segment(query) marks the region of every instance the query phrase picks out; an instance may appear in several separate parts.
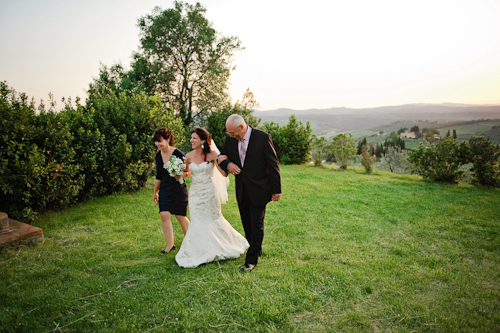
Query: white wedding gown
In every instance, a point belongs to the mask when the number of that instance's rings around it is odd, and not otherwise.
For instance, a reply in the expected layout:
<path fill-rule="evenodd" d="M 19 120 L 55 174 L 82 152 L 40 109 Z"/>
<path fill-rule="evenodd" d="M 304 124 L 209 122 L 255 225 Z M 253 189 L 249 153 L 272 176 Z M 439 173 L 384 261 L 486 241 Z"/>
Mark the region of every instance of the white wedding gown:
<path fill-rule="evenodd" d="M 189 199 L 190 225 L 175 259 L 179 266 L 186 268 L 193 268 L 205 263 L 222 260 L 240 257 L 249 246 L 245 237 L 235 230 L 224 217 L 221 212 L 221 206 L 219 197 L 215 192 L 215 188 L 213 180 L 214 174 L 219 172 L 213 164 L 204 162 L 200 164 L 192 163 L 189 166 L 192 176 L 192 180 L 189 192 Z"/>

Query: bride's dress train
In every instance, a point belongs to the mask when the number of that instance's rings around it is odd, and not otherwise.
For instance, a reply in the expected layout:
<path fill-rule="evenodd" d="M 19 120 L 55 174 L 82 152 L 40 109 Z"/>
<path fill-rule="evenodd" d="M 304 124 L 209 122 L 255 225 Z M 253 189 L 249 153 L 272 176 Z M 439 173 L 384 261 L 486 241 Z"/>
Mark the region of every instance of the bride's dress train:
<path fill-rule="evenodd" d="M 222 214 L 219 196 L 216 193 L 213 180 L 214 174 L 219 172 L 213 164 L 205 162 L 200 164 L 192 163 L 189 166 L 192 176 L 192 180 L 189 192 L 189 199 L 190 225 L 182 243 L 181 247 L 175 258 L 180 267 L 189 268 L 196 267 L 204 263 L 240 257 L 249 246 L 247 240 L 229 224 Z"/>

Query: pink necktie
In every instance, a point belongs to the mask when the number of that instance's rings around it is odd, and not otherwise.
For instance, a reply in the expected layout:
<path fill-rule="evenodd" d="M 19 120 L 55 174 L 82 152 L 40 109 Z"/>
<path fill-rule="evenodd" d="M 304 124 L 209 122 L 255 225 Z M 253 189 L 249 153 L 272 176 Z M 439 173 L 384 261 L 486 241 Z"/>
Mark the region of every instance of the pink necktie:
<path fill-rule="evenodd" d="M 247 148 L 245 146 L 245 139 L 243 139 L 240 141 L 240 145 L 239 154 L 242 167 L 243 166 L 246 155 Z"/>

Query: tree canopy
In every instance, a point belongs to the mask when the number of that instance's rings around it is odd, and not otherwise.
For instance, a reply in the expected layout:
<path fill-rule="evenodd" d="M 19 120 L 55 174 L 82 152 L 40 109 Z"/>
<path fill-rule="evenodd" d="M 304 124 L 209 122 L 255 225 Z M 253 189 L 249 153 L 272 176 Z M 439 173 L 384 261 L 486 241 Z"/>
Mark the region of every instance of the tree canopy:
<path fill-rule="evenodd" d="M 219 34 L 205 16 L 206 10 L 199 2 L 194 5 L 176 1 L 173 8 L 164 10 L 156 6 L 152 13 L 138 19 L 138 26 L 140 30 L 140 46 L 138 51 L 133 54 L 131 69 L 127 71 L 120 64 L 109 67 L 102 66 L 99 77 L 91 85 L 91 89 L 107 88 L 119 93 L 123 91 L 133 94 L 143 91 L 148 95 L 158 95 L 167 107 L 172 107 L 181 118 L 186 127 L 190 126 L 197 114 L 204 114 L 219 109 L 229 101 L 228 87 L 230 74 L 233 69 L 232 62 L 235 51 L 244 49 L 238 37 L 226 37 Z"/>

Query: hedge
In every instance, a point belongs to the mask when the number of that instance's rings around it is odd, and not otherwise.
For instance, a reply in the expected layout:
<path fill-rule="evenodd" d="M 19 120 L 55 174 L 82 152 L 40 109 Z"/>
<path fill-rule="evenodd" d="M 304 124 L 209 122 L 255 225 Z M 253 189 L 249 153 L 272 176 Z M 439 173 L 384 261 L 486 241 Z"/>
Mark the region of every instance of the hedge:
<path fill-rule="evenodd" d="M 122 191 L 135 190 L 145 185 L 147 179 L 153 174 L 155 148 L 152 138 L 153 131 L 161 127 L 169 127 L 173 132 L 177 144 L 181 144 L 184 136 L 184 130 L 180 119 L 174 117 L 172 109 L 163 109 L 161 99 L 141 94 L 130 96 L 124 94 L 116 95 L 112 92 L 90 91 L 84 106 L 76 99 L 76 107 L 72 107 L 70 101 L 58 112 L 54 110 L 54 104 L 47 110 L 42 102 L 38 107 L 23 93 L 17 93 L 4 82 L 0 82 L 0 210 L 9 214 L 12 218 L 21 219 L 25 222 L 33 221 L 39 213 L 64 208 L 78 201 Z"/>

